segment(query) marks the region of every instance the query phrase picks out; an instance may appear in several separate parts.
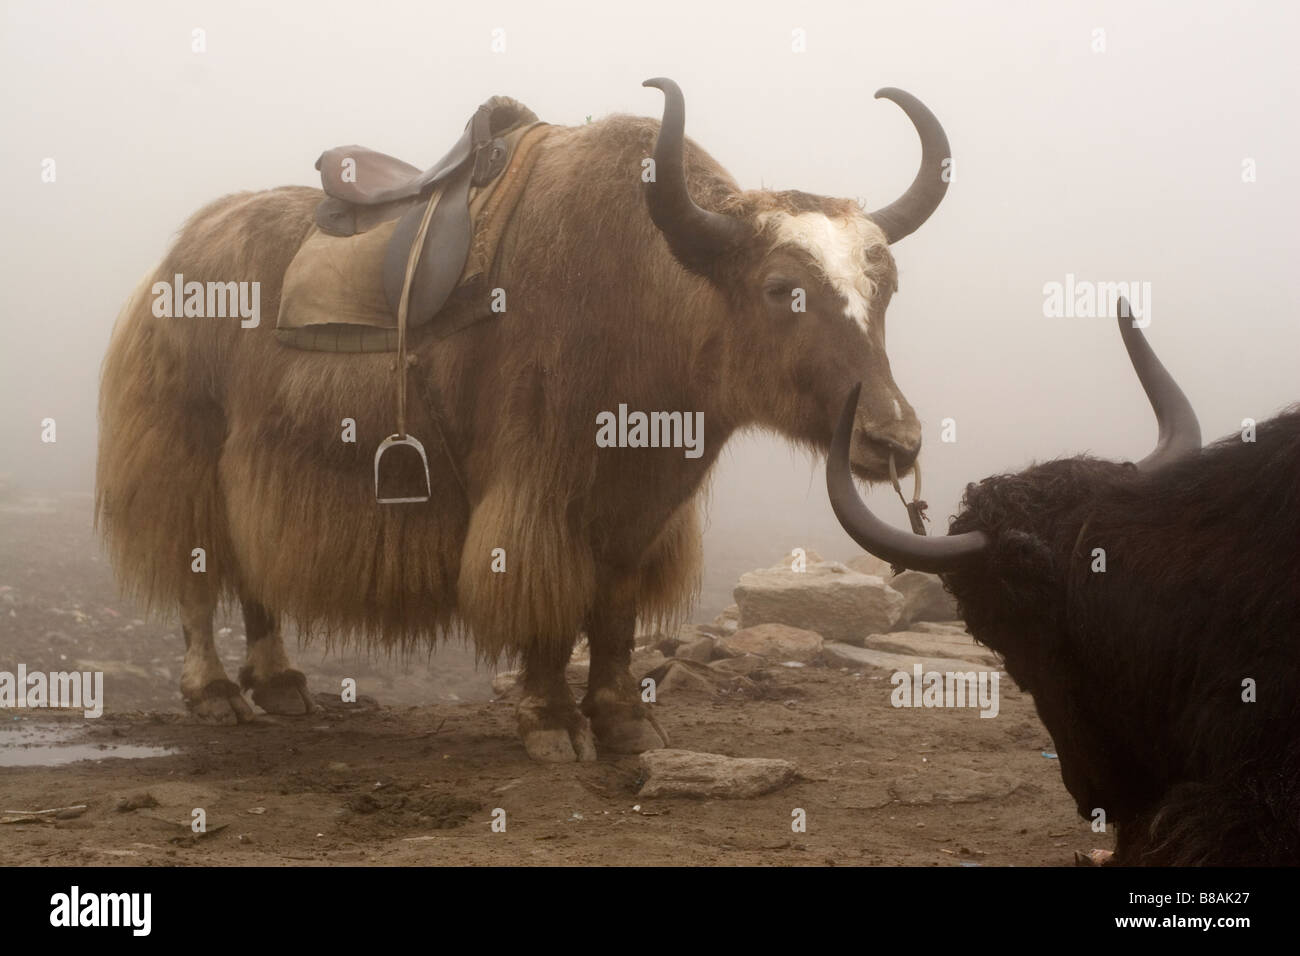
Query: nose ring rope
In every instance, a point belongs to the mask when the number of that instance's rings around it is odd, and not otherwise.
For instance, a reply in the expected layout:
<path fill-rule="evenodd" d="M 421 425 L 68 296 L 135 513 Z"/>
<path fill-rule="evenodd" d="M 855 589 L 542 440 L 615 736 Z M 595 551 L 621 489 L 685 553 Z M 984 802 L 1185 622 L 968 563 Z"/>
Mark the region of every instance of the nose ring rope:
<path fill-rule="evenodd" d="M 903 494 L 898 477 L 894 455 L 891 451 L 889 458 L 889 469 L 891 482 L 894 489 L 903 503 L 908 513 L 912 531 L 916 534 L 924 536 L 927 534 L 923 522 L 929 520 L 925 514 L 928 503 L 920 499 L 922 483 L 921 471 L 918 456 L 913 465 L 914 487 L 912 502 L 908 502 Z"/>
<path fill-rule="evenodd" d="M 906 508 L 913 533 L 923 536 L 927 534 L 923 523 L 928 520 L 924 511 L 928 507 L 927 502 L 920 499 L 921 489 L 921 473 L 918 456 L 913 465 L 914 486 L 912 502 L 908 502 L 903 494 L 898 477 L 894 456 L 891 451 L 889 458 L 889 469 L 891 482 L 895 491 Z M 895 576 L 906 569 L 897 563 L 890 566 Z"/>

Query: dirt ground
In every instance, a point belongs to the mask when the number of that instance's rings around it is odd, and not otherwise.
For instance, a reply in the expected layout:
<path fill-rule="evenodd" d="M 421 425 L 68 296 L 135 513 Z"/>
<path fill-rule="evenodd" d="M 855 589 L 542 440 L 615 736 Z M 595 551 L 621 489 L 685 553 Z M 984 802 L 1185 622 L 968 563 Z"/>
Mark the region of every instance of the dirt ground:
<path fill-rule="evenodd" d="M 930 865 L 935 866 L 1073 865 L 1074 851 L 1113 847 L 1111 835 L 1092 833 L 1063 788 L 1049 735 L 1034 716 L 1032 701 L 1003 679 L 999 717 L 982 720 L 974 709 L 894 710 L 887 675 L 821 666 L 765 668 L 744 691 L 713 695 L 661 695 L 658 714 L 675 747 L 732 755 L 787 758 L 798 765 L 802 779 L 775 794 L 744 800 L 642 799 L 640 761 L 635 756 L 561 767 L 530 762 L 516 736 L 512 702 L 492 699 L 491 673 L 459 646 L 405 664 L 305 649 L 295 655 L 323 709 L 307 718 L 263 717 L 235 729 L 198 725 L 183 712 L 177 688 L 182 647 L 178 629 L 123 605 L 89 528 L 89 498 L 0 500 L 0 670 L 105 670 L 106 713 L 97 721 L 54 711 L 0 710 L 0 859 L 9 865 L 598 864 Z M 229 616 L 218 646 L 232 675 L 242 658 L 241 624 Z M 364 698 L 355 706 L 338 703 L 339 676 L 356 676 Z M 196 807 L 206 814 L 206 834 L 196 836 L 189 825 Z M 80 806 L 88 808 L 30 818 L 14 812 Z M 791 831 L 794 809 L 806 811 L 807 832 Z M 490 826 L 497 809 L 504 811 L 505 832 Z M 93 758 L 49 765 L 77 755 Z"/>

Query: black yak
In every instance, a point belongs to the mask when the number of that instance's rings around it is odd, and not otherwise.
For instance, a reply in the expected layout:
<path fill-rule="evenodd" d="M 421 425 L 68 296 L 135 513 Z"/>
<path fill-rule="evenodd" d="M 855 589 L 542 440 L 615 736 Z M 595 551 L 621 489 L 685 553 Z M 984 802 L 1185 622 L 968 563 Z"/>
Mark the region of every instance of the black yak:
<path fill-rule="evenodd" d="M 957 600 L 971 634 L 1003 656 L 1007 671 L 1032 698 L 1056 745 L 1064 783 L 1087 820 L 1100 808 L 1117 828 L 1116 865 L 1296 865 L 1300 858 L 1300 405 L 1258 425 L 1253 442 L 1235 434 L 1202 449 L 1191 406 L 1129 321 L 1121 301 L 1120 331 L 1161 426 L 1158 450 L 1138 465 L 1078 457 L 1052 461 L 969 485 L 948 536 L 930 539 L 900 532 L 871 516 L 857 495 L 850 472 L 852 405 L 840 422 L 828 465 L 828 491 L 840 524 L 867 550 L 906 567 L 937 572 Z M 1094 549 L 1105 550 L 1101 572 Z"/>

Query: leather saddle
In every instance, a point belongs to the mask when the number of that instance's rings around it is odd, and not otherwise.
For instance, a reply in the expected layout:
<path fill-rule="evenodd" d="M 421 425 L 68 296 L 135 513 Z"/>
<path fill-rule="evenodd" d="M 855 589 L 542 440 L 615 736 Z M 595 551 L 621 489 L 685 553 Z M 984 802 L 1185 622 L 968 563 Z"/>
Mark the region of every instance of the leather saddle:
<path fill-rule="evenodd" d="M 540 123 L 535 113 L 511 97 L 493 96 L 478 108 L 449 152 L 424 171 L 397 158 L 360 146 L 341 146 L 324 152 L 316 162 L 326 197 L 316 207 L 315 218 L 319 230 L 333 237 L 352 237 L 397 218 L 398 222 L 387 240 L 382 267 L 382 286 L 391 313 L 397 315 L 414 243 L 422 242 L 411 278 L 407 322 L 414 327 L 431 321 L 456 287 L 468 260 L 474 231 L 469 205 L 471 187 L 485 187 L 500 175 L 510 158 L 507 136 L 518 129 Z"/>

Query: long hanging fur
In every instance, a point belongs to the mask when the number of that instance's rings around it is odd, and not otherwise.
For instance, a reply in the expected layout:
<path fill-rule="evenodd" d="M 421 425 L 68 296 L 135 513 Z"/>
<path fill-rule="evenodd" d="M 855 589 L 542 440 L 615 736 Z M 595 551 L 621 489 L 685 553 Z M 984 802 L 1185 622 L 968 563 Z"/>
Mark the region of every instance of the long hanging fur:
<path fill-rule="evenodd" d="M 993 539 L 989 559 L 976 568 L 944 576 L 974 636 L 1004 656 L 1009 673 L 1029 692 L 1057 746 L 1063 778 L 1085 819 L 1099 807 L 1119 829 L 1117 862 L 1133 864 L 1300 864 L 1300 503 L 1300 406 L 1258 425 L 1254 443 L 1233 435 L 1155 473 L 1084 457 L 1055 461 L 969 486 L 951 532 L 981 529 Z M 1105 549 L 1106 572 L 1093 572 L 1093 548 Z M 1255 702 L 1242 700 L 1246 680 L 1255 682 Z"/>

